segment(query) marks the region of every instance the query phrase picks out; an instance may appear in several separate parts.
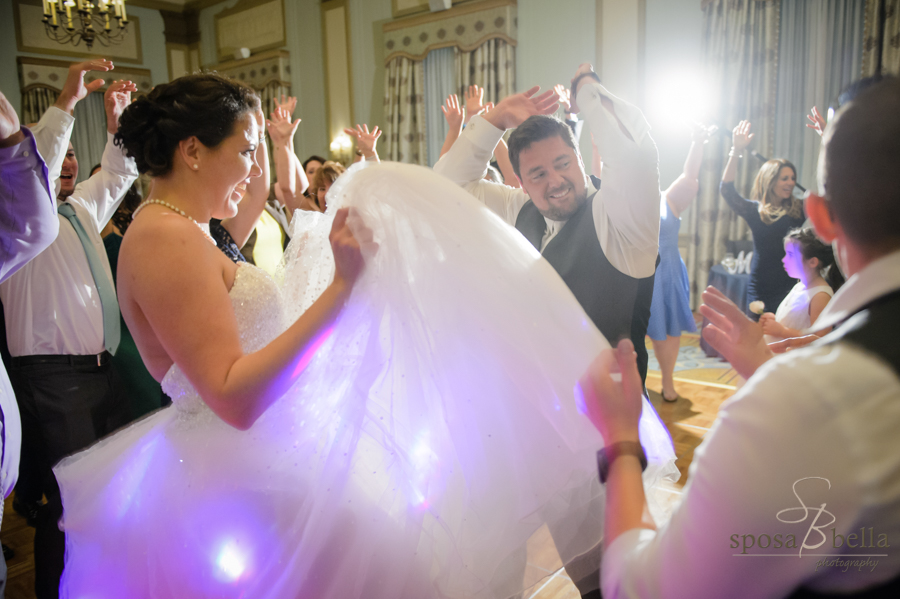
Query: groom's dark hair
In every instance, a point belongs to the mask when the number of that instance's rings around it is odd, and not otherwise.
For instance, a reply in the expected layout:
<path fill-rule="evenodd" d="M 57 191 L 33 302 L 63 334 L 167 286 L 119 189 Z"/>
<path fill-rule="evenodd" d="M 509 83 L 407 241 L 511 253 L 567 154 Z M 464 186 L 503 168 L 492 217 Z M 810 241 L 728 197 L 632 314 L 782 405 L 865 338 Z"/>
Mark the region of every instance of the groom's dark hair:
<path fill-rule="evenodd" d="M 528 148 L 533 143 L 557 136 L 559 136 L 578 156 L 579 152 L 575 138 L 571 129 L 566 123 L 555 117 L 543 115 L 535 115 L 526 120 L 510 135 L 508 144 L 509 156 L 515 174 L 520 178 L 519 161 L 520 153 Z"/>
<path fill-rule="evenodd" d="M 874 249 L 887 250 L 900 248 L 900 111 L 900 79 L 890 78 L 871 86 L 841 108 L 833 121 L 827 125 L 824 137 L 824 146 L 820 169 L 820 180 L 834 218 L 852 241 Z"/>

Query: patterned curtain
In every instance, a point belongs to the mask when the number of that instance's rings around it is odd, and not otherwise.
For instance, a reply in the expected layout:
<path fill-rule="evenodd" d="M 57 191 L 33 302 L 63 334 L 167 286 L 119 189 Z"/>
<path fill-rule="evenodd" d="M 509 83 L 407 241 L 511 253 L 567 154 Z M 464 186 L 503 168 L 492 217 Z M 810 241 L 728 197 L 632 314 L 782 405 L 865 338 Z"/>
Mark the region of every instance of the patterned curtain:
<path fill-rule="evenodd" d="M 900 75 L 900 0 L 866 0 L 864 43 L 862 65 L 862 73 L 863 77 L 871 76 L 877 73 L 880 67 L 883 74 Z"/>
<path fill-rule="evenodd" d="M 814 3 L 803 0 L 781 0 L 780 39 L 774 157 L 786 158 L 798 167 L 798 183 L 809 189 L 815 189 L 818 157 L 821 142 L 817 132 L 804 126 L 811 107 L 816 105 L 824 115 L 828 107 L 834 104 L 841 90 L 850 83 L 860 78 L 865 0 L 818 0 Z"/>
<path fill-rule="evenodd" d="M 718 189 L 730 145 L 730 131 L 742 118 L 751 120 L 755 134 L 753 146 L 760 154 L 770 156 L 773 149 L 779 37 L 779 1 L 713 0 L 704 6 L 704 31 L 702 43 L 702 60 L 714 96 L 711 103 L 717 107 L 715 121 L 724 131 L 709 141 L 700 175 L 700 191 L 688 216 L 687 230 L 691 239 L 688 247 L 687 264 L 691 285 L 692 307 L 699 305 L 699 294 L 706 287 L 709 269 L 724 256 L 724 241 L 747 238 L 749 232 L 744 222 L 731 211 L 721 198 Z M 736 183 L 738 191 L 747 196 L 760 163 L 748 155 L 740 163 Z"/>
<path fill-rule="evenodd" d="M 496 103 L 515 92 L 515 46 L 502 39 L 496 38 L 488 41 L 471 52 L 456 51 L 455 62 L 459 99 L 464 100 L 465 92 L 469 85 L 478 85 L 485 89 L 484 103 L 491 102 Z"/>
<path fill-rule="evenodd" d="M 427 145 L 425 127 L 426 120 L 424 102 L 424 76 L 423 63 L 400 56 L 393 59 L 387 66 L 385 77 L 385 98 L 384 102 L 386 147 L 385 160 L 427 165 Z"/>
<path fill-rule="evenodd" d="M 30 124 L 37 123 L 46 110 L 54 104 L 59 95 L 59 91 L 47 87 L 39 86 L 29 88 L 22 93 L 22 124 Z"/>

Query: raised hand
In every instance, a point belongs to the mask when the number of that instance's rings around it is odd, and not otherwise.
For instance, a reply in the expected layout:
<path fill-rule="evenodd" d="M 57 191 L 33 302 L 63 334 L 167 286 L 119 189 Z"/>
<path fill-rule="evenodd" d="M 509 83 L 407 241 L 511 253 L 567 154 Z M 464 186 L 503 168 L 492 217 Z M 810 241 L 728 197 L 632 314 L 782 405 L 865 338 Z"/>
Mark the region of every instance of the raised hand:
<path fill-rule="evenodd" d="M 0 147 L 9 147 L 21 142 L 25 135 L 21 133 L 20 121 L 17 114 L 5 96 L 0 91 Z"/>
<path fill-rule="evenodd" d="M 807 116 L 808 120 L 812 122 L 806 124 L 807 127 L 816 131 L 821 136 L 823 136 L 826 125 L 826 121 L 818 111 L 817 107 L 813 106 L 811 110 L 811 114 Z"/>
<path fill-rule="evenodd" d="M 133 82 L 125 80 L 117 80 L 110 85 L 104 95 L 104 104 L 107 120 L 108 132 L 114 135 L 117 131 L 119 118 L 124 110 L 131 102 L 131 93 L 137 91 L 137 87 Z"/>
<path fill-rule="evenodd" d="M 642 385 L 636 362 L 636 355 L 632 342 L 623 338 L 615 349 L 610 348 L 602 351 L 579 382 L 588 417 L 601 434 L 606 445 L 624 441 L 639 441 L 638 429 L 642 406 Z"/>
<path fill-rule="evenodd" d="M 483 103 L 484 89 L 477 85 L 470 85 L 466 91 L 465 98 L 465 107 L 466 121 L 479 114 L 487 108 Z"/>
<path fill-rule="evenodd" d="M 548 115 L 556 111 L 558 107 L 556 94 L 552 89 L 536 96 L 541 87 L 535 86 L 525 92 L 509 96 L 500 101 L 495 108 L 484 115 L 485 119 L 497 128 L 504 129 L 509 129 L 517 127 L 530 117 L 539 114 Z"/>
<path fill-rule="evenodd" d="M 288 120 L 290 121 L 294 112 L 295 112 L 297 104 L 297 98 L 292 96 L 286 96 L 282 93 L 280 101 L 276 98 L 274 98 L 276 109 L 281 108 L 287 112 Z"/>
<path fill-rule="evenodd" d="M 89 94 L 100 89 L 106 83 L 102 78 L 96 79 L 86 84 L 84 80 L 86 73 L 90 71 L 109 71 L 115 69 L 112 61 L 105 59 L 94 59 L 70 65 L 66 80 L 54 106 L 71 115 L 77 102 L 84 98 Z"/>
<path fill-rule="evenodd" d="M 740 152 L 749 146 L 753 139 L 755 134 L 750 133 L 751 125 L 750 121 L 746 120 L 742 120 L 733 130 L 732 137 L 732 144 L 735 151 Z"/>
<path fill-rule="evenodd" d="M 460 106 L 458 96 L 454 94 L 449 94 L 445 103 L 440 107 L 451 130 L 459 131 L 462 127 L 465 113 L 464 109 Z"/>
<path fill-rule="evenodd" d="M 718 290 L 710 286 L 701 294 L 704 304 L 700 306 L 699 312 L 711 322 L 703 330 L 701 335 L 745 378 L 750 378 L 757 368 L 773 356 L 772 352 L 767 346 L 764 340 L 762 327 L 748 318 L 736 305 Z"/>
<path fill-rule="evenodd" d="M 290 146 L 293 142 L 293 138 L 302 119 L 296 119 L 292 124 L 289 111 L 282 105 L 278 105 L 272 113 L 269 120 L 266 120 L 266 128 L 272 140 L 273 146 L 278 147 L 283 147 Z"/>
<path fill-rule="evenodd" d="M 558 101 L 566 114 L 571 113 L 571 97 L 570 90 L 561 84 L 557 84 L 553 88 L 558 97 Z"/>
<path fill-rule="evenodd" d="M 370 133 L 370 131 L 367 124 L 358 124 L 356 129 L 350 128 L 345 128 L 344 132 L 356 139 L 357 147 L 364 157 L 369 158 L 377 154 L 375 148 L 377 141 L 383 132 L 376 125 Z"/>

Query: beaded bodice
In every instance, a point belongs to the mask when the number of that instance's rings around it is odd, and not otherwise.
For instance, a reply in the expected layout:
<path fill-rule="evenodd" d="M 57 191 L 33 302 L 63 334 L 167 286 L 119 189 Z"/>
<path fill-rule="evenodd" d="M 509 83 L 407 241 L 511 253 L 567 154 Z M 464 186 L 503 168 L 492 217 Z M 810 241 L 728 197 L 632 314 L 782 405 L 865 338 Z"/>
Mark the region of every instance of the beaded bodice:
<path fill-rule="evenodd" d="M 263 270 L 246 263 L 239 263 L 234 282 L 229 293 L 237 322 L 241 345 L 244 353 L 252 353 L 262 348 L 275 338 L 282 330 L 282 308 L 280 291 L 272 278 Z M 184 415 L 213 415 L 177 364 L 173 364 L 162 380 L 163 391 L 172 399 L 173 406 Z"/>

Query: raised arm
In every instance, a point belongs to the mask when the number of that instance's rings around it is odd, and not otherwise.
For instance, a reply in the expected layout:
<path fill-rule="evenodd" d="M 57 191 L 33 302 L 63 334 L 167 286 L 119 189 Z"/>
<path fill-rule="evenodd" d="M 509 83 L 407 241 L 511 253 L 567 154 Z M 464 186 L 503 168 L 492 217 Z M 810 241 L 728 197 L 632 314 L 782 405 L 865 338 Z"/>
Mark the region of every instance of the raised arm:
<path fill-rule="evenodd" d="M 454 94 L 450 94 L 441 109 L 448 124 L 448 131 L 443 145 L 440 152 L 440 157 L 442 157 L 448 152 L 462 132 L 465 113 L 464 109 L 460 106 L 458 97 Z"/>
<path fill-rule="evenodd" d="M 743 153 L 753 140 L 755 134 L 750 133 L 751 123 L 746 120 L 742 120 L 734 129 L 732 135 L 732 147 L 729 153 L 729 159 L 724 170 L 722 180 L 723 183 L 731 183 L 735 180 L 738 161 Z"/>
<path fill-rule="evenodd" d="M 119 118 L 126 107 L 130 104 L 132 92 L 138 90 L 131 81 L 119 81 L 111 83 L 104 96 L 104 106 L 106 111 L 108 140 L 101 161 L 102 169 L 82 183 L 78 184 L 68 200 L 80 204 L 91 214 L 98 231 L 101 231 L 115 212 L 124 197 L 126 191 L 131 187 L 138 175 L 134 160 L 127 157 L 123 148 L 115 147 L 114 136 L 118 129 Z"/>
<path fill-rule="evenodd" d="M 601 84 L 589 63 L 580 66 L 571 86 L 574 99 L 572 110 L 582 114 L 591 131 L 599 153 L 602 157 L 602 188 L 593 204 L 594 219 L 599 241 L 608 259 L 620 271 L 635 278 L 646 278 L 654 273 L 658 251 L 659 221 L 660 208 L 658 158 L 656 146 L 650 135 L 650 127 L 639 108 L 611 94 Z"/>
<path fill-rule="evenodd" d="M 70 65 L 63 87 L 54 105 L 48 108 L 37 124 L 31 127 L 38 149 L 47 165 L 51 184 L 56 187 L 59 177 L 73 127 L 75 105 L 89 94 L 101 88 L 105 82 L 102 78 L 93 80 L 89 83 L 84 82 L 85 75 L 91 71 L 108 71 L 114 68 L 113 62 L 105 59 L 94 59 Z"/>
<path fill-rule="evenodd" d="M 49 181 L 47 168 L 38 152 L 33 134 L 27 128 L 21 127 L 16 113 L 4 95 L 0 92 L 0 249 L 0 283 L 6 279 L 51 244 L 58 234 L 59 220 L 56 215 L 55 195 Z"/>
<path fill-rule="evenodd" d="M 507 97 L 482 117 L 474 117 L 450 149 L 434 166 L 434 170 L 462 187 L 510 224 L 514 224 L 517 214 L 528 198 L 523 190 L 483 180 L 496 146 L 507 128 L 514 128 L 534 114 L 549 114 L 556 110 L 555 93 L 551 90 L 537 96 L 540 87 L 535 87 L 525 92 Z"/>
<path fill-rule="evenodd" d="M 689 206 L 696 196 L 699 190 L 699 175 L 703 157 L 704 146 L 708 138 L 707 129 L 695 125 L 692 132 L 692 141 L 684 167 L 683 173 L 665 192 L 666 200 L 671 211 L 676 218 Z"/>
<path fill-rule="evenodd" d="M 238 207 L 238 214 L 222 221 L 222 226 L 228 230 L 238 247 L 242 247 L 246 243 L 257 224 L 264 209 L 269 195 L 270 183 L 270 175 L 267 146 L 265 136 L 261 134 L 255 153 L 255 159 L 262 171 L 261 176 L 251 178 L 243 198 Z M 264 118 L 260 110 L 255 116 L 262 132 Z"/>
<path fill-rule="evenodd" d="M 291 123 L 290 115 L 284 107 L 278 106 L 272 114 L 271 119 L 266 121 L 267 130 L 272 141 L 272 153 L 275 170 L 275 181 L 276 197 L 287 207 L 288 218 L 292 217 L 294 211 L 301 208 L 302 196 L 310 184 L 294 152 L 293 139 L 300 122 L 300 118 Z"/>
<path fill-rule="evenodd" d="M 367 124 L 357 124 L 356 129 L 346 128 L 343 131 L 355 139 L 357 147 L 362 156 L 363 160 L 373 162 L 380 162 L 376 147 L 377 141 L 380 137 L 382 132 L 377 125 L 370 131 Z"/>
<path fill-rule="evenodd" d="M 509 157 L 508 146 L 502 137 L 494 150 L 494 157 L 497 162 L 506 184 L 511 187 L 521 188 L 521 184 L 516 176 Z"/>

